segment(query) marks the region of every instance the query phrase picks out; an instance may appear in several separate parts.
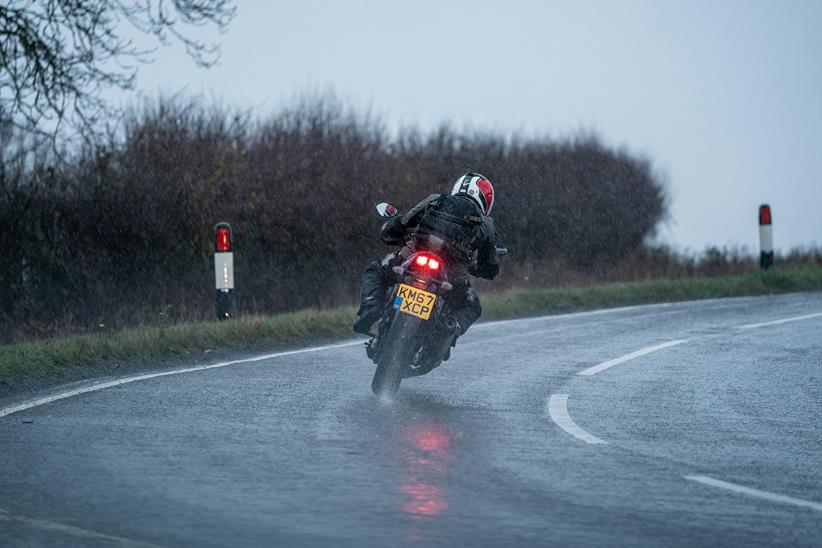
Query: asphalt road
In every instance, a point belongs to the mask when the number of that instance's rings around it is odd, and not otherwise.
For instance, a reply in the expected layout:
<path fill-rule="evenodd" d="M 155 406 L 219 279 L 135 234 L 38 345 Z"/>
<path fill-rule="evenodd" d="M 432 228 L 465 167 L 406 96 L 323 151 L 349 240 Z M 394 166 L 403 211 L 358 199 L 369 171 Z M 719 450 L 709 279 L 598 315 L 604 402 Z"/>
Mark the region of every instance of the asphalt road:
<path fill-rule="evenodd" d="M 683 303 L 477 325 L 461 342 L 449 363 L 425 377 L 404 381 L 398 398 L 390 405 L 374 399 L 369 389 L 373 368 L 359 343 L 125 383 L 20 410 L 0 409 L 0 546 L 204 546 L 591 545 L 822 545 L 822 293 L 783 296 Z"/>

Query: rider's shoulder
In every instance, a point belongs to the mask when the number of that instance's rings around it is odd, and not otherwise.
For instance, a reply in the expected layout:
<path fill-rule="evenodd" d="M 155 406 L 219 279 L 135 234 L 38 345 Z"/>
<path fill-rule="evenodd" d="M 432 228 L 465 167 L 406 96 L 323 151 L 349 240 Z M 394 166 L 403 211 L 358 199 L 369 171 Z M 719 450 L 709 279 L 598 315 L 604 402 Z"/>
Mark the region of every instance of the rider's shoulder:
<path fill-rule="evenodd" d="M 483 216 L 482 228 L 484 233 L 490 238 L 496 236 L 496 229 L 494 219 L 490 216 Z"/>
<path fill-rule="evenodd" d="M 414 212 L 420 212 L 424 211 L 431 206 L 436 206 L 440 202 L 444 195 L 434 193 L 429 195 L 417 204 L 412 210 Z"/>

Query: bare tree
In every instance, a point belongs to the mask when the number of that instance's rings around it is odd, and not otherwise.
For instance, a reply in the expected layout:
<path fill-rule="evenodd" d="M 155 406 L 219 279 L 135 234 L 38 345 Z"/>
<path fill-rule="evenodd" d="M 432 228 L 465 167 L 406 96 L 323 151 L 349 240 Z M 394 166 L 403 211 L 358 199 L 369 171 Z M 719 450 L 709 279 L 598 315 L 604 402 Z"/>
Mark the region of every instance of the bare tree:
<path fill-rule="evenodd" d="M 0 121 L 55 138 L 61 124 L 68 123 L 84 130 L 90 129 L 103 115 L 112 115 L 112 110 L 100 96 L 106 86 L 133 90 L 138 64 L 150 62 L 156 46 L 177 42 L 182 44 L 196 64 L 206 67 L 213 65 L 219 58 L 219 45 L 192 38 L 188 33 L 193 27 L 214 26 L 223 32 L 237 11 L 230 0 L 0 0 Z M 127 35 L 129 25 L 137 29 L 136 35 L 147 35 L 155 45 L 151 48 L 138 47 Z"/>

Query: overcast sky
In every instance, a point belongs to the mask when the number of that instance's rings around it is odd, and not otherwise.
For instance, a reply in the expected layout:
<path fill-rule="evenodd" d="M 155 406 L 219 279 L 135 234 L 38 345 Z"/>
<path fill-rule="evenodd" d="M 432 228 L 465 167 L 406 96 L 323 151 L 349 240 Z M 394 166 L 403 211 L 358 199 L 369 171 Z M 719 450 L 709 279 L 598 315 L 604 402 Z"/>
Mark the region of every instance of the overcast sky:
<path fill-rule="evenodd" d="M 701 250 L 707 245 L 745 245 L 758 252 L 757 207 L 763 201 L 773 205 L 776 247 L 822 243 L 822 1 L 600 1 L 596 2 L 512 1 L 287 1 L 244 0 L 222 43 L 221 65 L 208 70 L 196 69 L 180 47 L 161 49 L 154 64 L 141 67 L 137 87 L 151 94 L 184 90 L 267 114 L 300 91 L 333 87 L 341 97 L 364 108 L 369 106 L 392 126 L 408 123 L 428 128 L 448 119 L 456 125 L 563 136 L 583 128 L 595 130 L 607 143 L 647 155 L 667 177 L 672 204 L 672 219 L 661 238 L 682 248 Z M 496 181 L 499 200 L 505 200 L 505 181 Z"/>

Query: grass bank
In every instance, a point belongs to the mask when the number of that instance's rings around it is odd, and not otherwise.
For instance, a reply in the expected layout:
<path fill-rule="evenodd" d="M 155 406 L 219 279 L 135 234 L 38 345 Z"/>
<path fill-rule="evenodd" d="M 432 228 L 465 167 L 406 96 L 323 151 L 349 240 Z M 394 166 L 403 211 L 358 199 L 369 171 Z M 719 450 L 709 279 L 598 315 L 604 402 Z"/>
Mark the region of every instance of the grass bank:
<path fill-rule="evenodd" d="M 350 327 L 355 311 L 351 306 L 326 310 L 311 310 L 267 316 L 249 316 L 226 322 L 208 322 L 132 328 L 110 333 L 63 337 L 0 346 L 0 394 L 13 390 L 15 386 L 29 387 L 62 382 L 96 374 L 118 372 L 118 367 L 141 363 L 144 368 L 155 361 L 158 368 L 180 360 L 199 361 L 209 357 L 209 352 L 223 349 L 244 348 L 261 343 L 271 346 L 291 346 L 314 341 L 339 339 L 353 336 Z M 757 273 L 740 276 L 696 278 L 619 283 L 577 288 L 515 290 L 483 296 L 484 319 L 514 318 L 649 303 L 822 290 L 822 268 L 774 269 L 763 274 Z"/>

